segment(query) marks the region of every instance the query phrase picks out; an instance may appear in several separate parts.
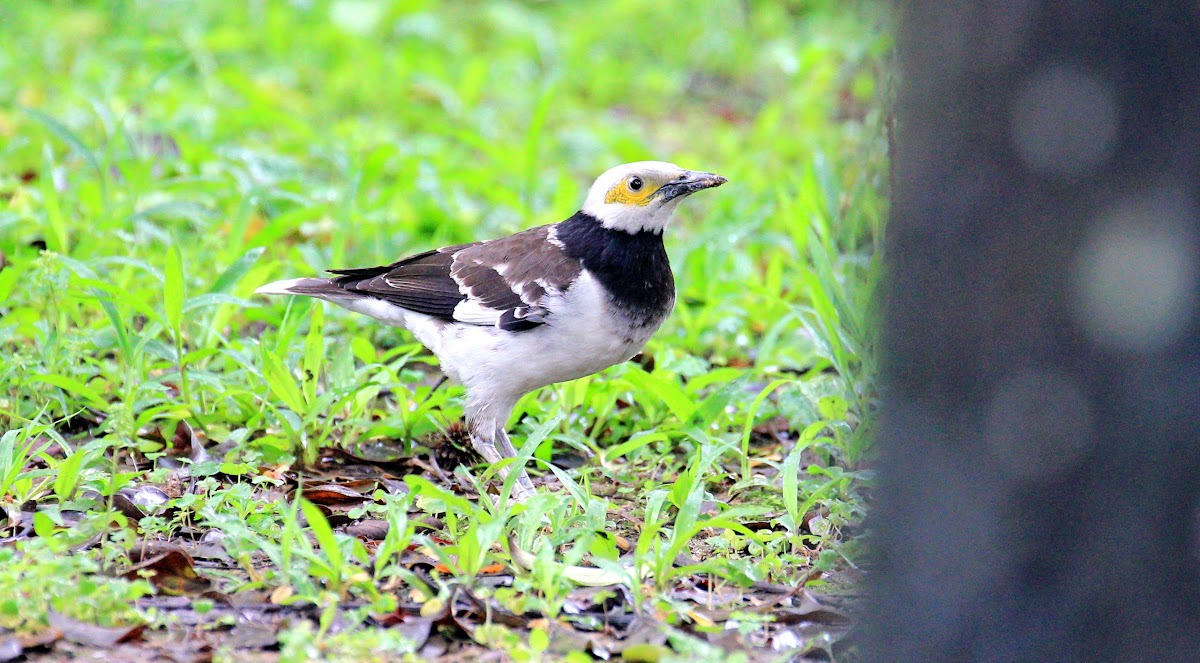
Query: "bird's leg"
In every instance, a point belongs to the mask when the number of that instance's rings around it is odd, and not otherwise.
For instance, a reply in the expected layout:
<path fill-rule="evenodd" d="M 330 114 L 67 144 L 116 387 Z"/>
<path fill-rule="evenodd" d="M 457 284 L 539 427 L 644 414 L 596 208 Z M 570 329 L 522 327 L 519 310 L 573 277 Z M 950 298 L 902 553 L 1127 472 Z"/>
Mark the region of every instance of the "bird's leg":
<path fill-rule="evenodd" d="M 473 447 L 490 464 L 496 464 L 507 458 L 517 458 L 517 452 L 505 432 L 504 425 L 515 401 L 503 407 L 496 403 L 477 404 L 468 399 L 466 410 L 467 427 Z M 512 499 L 523 502 L 534 494 L 534 486 L 524 468 L 520 467 L 519 474 L 512 490 Z M 511 467 L 501 467 L 498 474 L 502 479 L 506 479 Z"/>
<path fill-rule="evenodd" d="M 518 453 L 503 427 L 497 427 L 495 434 L 496 445 L 501 454 L 507 457 L 516 457 Z"/>
<path fill-rule="evenodd" d="M 528 497 L 532 496 L 535 488 L 522 463 L 519 467 L 520 473 L 514 485 L 513 491 L 514 499 L 522 502 Z M 499 450 L 504 456 L 512 458 L 518 457 L 518 453 L 507 435 L 503 425 L 498 425 L 495 434 Z"/>
<path fill-rule="evenodd" d="M 490 429 L 484 428 L 477 430 L 469 424 L 470 439 L 475 450 L 490 464 L 496 464 L 507 458 L 516 458 L 516 453 L 503 429 L 498 427 Z M 518 476 L 512 490 L 512 498 L 517 501 L 523 502 L 534 494 L 534 486 L 524 468 L 520 467 Z M 498 472 L 501 479 L 506 479 L 512 467 L 506 466 L 500 468 Z M 496 442 L 499 441 L 499 449 Z"/>

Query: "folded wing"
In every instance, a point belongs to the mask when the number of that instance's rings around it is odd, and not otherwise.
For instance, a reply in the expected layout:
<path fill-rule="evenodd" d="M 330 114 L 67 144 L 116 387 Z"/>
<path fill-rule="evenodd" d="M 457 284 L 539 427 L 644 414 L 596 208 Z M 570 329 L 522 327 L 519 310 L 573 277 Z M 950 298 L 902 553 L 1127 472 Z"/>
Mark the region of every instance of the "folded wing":
<path fill-rule="evenodd" d="M 548 299 L 565 292 L 579 275 L 581 268 L 579 261 L 567 256 L 554 238 L 554 226 L 541 226 L 498 240 L 446 247 L 412 256 L 386 266 L 330 271 L 338 275 L 330 281 L 341 289 L 379 298 L 409 310 L 462 323 L 497 327 L 510 331 L 528 330 L 548 322 Z"/>

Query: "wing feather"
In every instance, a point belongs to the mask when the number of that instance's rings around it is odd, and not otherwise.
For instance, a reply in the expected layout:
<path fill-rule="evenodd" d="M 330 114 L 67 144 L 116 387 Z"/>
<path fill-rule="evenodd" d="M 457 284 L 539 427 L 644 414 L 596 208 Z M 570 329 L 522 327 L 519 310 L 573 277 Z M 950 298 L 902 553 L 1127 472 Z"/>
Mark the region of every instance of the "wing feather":
<path fill-rule="evenodd" d="M 336 276 L 330 281 L 344 290 L 378 298 L 410 310 L 468 324 L 497 327 L 510 331 L 521 331 L 534 328 L 548 321 L 547 298 L 566 291 L 579 275 L 581 268 L 579 261 L 566 255 L 559 244 L 553 241 L 554 226 L 541 226 L 499 240 L 447 247 L 418 254 L 389 265 L 369 268 L 331 270 Z"/>

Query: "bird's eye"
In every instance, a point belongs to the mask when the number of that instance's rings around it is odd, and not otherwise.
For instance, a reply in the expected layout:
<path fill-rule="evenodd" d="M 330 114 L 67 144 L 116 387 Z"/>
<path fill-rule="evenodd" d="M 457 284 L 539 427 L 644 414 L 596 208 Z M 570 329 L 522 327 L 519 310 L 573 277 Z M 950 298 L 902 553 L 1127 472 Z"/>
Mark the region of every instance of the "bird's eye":
<path fill-rule="evenodd" d="M 639 191 L 643 186 L 643 182 L 641 178 L 637 177 L 633 177 L 629 182 L 629 186 L 630 190 L 635 191 Z"/>

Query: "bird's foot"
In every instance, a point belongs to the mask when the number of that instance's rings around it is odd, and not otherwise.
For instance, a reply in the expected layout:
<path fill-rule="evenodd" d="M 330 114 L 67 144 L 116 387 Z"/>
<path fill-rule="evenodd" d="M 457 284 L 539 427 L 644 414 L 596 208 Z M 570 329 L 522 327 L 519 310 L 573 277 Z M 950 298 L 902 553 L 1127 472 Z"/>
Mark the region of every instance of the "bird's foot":
<path fill-rule="evenodd" d="M 474 448 L 489 464 L 496 464 L 507 458 L 512 458 L 516 457 L 515 449 L 510 456 L 502 454 L 495 443 L 476 435 L 472 434 L 471 441 Z M 535 494 L 535 486 L 525 470 L 522 466 L 518 475 L 512 486 L 510 497 L 517 502 L 524 502 Z M 506 480 L 513 466 L 507 466 L 499 469 L 498 474 L 502 482 Z M 506 444 L 506 449 L 512 449 L 511 444 Z"/>
<path fill-rule="evenodd" d="M 525 470 L 521 469 L 511 491 L 511 498 L 517 502 L 524 502 L 535 495 L 535 487 Z"/>

